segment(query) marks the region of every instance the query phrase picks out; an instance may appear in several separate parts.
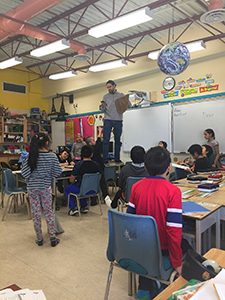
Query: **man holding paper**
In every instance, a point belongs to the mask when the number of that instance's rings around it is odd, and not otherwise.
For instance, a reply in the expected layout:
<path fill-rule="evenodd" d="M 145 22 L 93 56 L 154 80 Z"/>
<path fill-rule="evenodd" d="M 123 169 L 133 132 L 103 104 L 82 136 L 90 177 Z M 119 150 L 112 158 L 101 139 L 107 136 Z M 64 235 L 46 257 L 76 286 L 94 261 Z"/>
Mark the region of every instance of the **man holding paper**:
<path fill-rule="evenodd" d="M 106 84 L 107 90 L 108 88 L 108 93 L 103 96 L 103 100 L 101 102 L 100 108 L 104 113 L 103 141 L 103 157 L 104 163 L 108 163 L 108 156 L 109 142 L 112 128 L 113 128 L 115 144 L 114 149 L 114 156 L 115 162 L 120 162 L 120 154 L 121 144 L 120 140 L 122 132 L 122 128 L 123 114 L 129 106 L 129 97 L 127 94 L 125 97 L 123 93 L 119 93 L 116 89 L 116 84 L 113 80 L 109 80 Z"/>

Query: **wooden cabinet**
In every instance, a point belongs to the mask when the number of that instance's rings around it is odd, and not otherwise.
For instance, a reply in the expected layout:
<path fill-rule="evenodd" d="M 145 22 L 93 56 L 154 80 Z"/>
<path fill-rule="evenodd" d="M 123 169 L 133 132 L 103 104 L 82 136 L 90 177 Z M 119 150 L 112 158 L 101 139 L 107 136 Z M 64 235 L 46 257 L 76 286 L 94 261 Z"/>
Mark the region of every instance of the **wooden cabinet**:
<path fill-rule="evenodd" d="M 27 119 L 27 141 L 30 142 L 33 135 L 34 134 L 39 132 L 43 132 L 49 135 L 49 136 L 52 141 L 52 121 L 50 120 L 45 120 L 31 119 Z"/>
<path fill-rule="evenodd" d="M 0 138 L 1 136 L 1 140 L 0 142 L 3 144 L 14 144 L 27 143 L 27 120 L 25 119 L 21 119 L 10 117 L 0 117 L 0 124 L 1 130 L 0 128 L 1 133 Z"/>
<path fill-rule="evenodd" d="M 8 145 L 9 144 L 26 144 L 30 142 L 33 135 L 34 134 L 39 132 L 43 132 L 49 135 L 49 136 L 52 141 L 52 125 L 51 120 L 47 120 L 29 119 L 30 118 L 25 119 L 21 119 L 10 117 L 11 118 L 4 117 L 0 117 L 0 143 Z"/>

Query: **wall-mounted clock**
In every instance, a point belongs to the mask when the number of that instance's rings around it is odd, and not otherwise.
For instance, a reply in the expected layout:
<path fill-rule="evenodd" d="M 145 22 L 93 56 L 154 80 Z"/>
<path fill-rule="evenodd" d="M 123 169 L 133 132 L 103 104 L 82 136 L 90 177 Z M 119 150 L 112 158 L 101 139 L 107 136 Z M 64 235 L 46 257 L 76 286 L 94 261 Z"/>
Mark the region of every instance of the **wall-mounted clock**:
<path fill-rule="evenodd" d="M 172 90 L 175 86 L 176 82 L 174 78 L 172 77 L 168 77 L 164 79 L 163 84 L 163 88 L 168 91 Z"/>

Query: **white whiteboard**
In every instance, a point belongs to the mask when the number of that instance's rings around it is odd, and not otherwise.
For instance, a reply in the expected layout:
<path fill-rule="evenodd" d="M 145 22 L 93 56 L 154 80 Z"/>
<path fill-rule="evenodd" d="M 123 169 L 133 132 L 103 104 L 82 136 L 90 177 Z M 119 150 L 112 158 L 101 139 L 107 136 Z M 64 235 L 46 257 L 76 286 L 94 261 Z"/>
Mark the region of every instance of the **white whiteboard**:
<path fill-rule="evenodd" d="M 151 147 L 156 146 L 160 140 L 166 141 L 168 145 L 168 150 L 171 151 L 171 104 L 164 104 L 162 105 L 153 106 L 128 110 L 124 113 L 123 124 L 123 151 L 130 151 L 133 146 L 138 145 L 143 146 L 147 150 Z"/>
<path fill-rule="evenodd" d="M 205 144 L 206 140 L 204 138 L 204 129 L 210 128 L 214 130 L 216 139 L 219 143 L 219 148 L 220 152 L 225 152 L 225 136 L 224 132 L 225 128 L 225 97 L 220 99 L 200 102 L 190 103 L 178 105 L 174 105 L 173 110 L 173 123 L 174 121 L 173 138 L 174 144 L 173 151 L 176 153 L 183 152 L 187 152 L 187 149 L 193 144 Z"/>

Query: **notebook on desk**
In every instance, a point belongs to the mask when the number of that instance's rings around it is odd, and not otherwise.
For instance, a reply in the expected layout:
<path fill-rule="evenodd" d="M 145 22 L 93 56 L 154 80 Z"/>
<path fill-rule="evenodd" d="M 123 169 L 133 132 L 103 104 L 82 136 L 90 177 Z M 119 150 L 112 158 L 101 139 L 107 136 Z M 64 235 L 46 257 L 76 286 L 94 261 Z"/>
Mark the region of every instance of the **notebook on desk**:
<path fill-rule="evenodd" d="M 183 202 L 182 200 L 182 213 L 186 214 L 189 213 L 195 213 L 210 212 L 210 210 L 196 203 L 191 201 L 189 202 Z"/>

